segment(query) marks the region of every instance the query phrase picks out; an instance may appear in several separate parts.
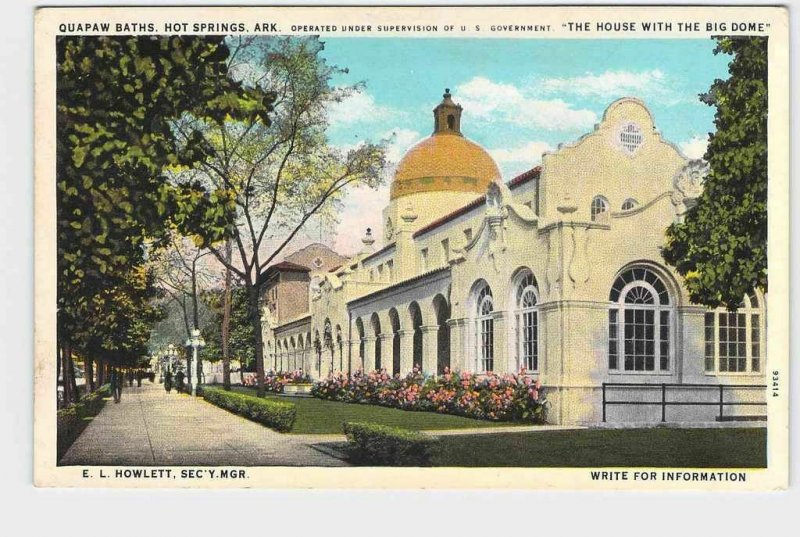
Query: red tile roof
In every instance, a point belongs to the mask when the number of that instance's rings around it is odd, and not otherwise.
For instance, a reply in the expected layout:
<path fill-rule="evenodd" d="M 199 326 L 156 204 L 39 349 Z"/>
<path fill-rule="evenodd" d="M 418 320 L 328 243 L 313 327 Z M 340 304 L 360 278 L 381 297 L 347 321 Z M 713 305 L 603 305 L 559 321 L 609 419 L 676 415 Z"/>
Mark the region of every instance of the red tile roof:
<path fill-rule="evenodd" d="M 309 272 L 312 270 L 307 267 L 297 264 L 285 261 L 283 261 L 268 267 L 267 272 L 281 271 L 288 272 Z"/>
<path fill-rule="evenodd" d="M 439 227 L 444 224 L 457 218 L 469 212 L 483 204 L 487 196 L 484 195 L 464 206 L 440 218 L 423 227 L 414 233 L 412 237 L 417 238 Z M 512 190 L 540 176 L 541 166 L 537 166 L 508 181 L 507 186 Z"/>

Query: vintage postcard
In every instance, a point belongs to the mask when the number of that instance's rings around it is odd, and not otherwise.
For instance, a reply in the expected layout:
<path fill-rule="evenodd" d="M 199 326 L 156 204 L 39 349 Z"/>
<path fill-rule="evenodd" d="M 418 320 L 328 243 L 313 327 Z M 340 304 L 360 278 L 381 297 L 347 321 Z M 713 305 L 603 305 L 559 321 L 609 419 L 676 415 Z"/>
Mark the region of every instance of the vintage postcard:
<path fill-rule="evenodd" d="M 36 274 L 35 483 L 40 486 L 105 487 L 536 488 L 714 490 L 772 490 L 788 486 L 789 39 L 787 10 L 779 7 L 472 7 L 42 8 L 36 15 Z"/>

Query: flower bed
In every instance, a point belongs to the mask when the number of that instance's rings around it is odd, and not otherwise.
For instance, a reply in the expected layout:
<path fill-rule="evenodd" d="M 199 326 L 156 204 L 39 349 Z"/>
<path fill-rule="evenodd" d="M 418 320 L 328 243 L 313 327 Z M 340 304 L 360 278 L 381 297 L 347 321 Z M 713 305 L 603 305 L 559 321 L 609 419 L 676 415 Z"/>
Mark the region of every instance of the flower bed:
<path fill-rule="evenodd" d="M 393 378 L 384 370 L 367 373 L 358 371 L 349 377 L 341 374 L 332 375 L 316 384 L 310 393 L 317 398 L 346 402 L 372 404 L 408 410 L 429 411 L 497 421 L 524 421 L 534 423 L 545 423 L 547 404 L 539 381 L 534 381 L 526 375 L 524 370 L 517 374 L 498 375 L 491 373 L 480 375 L 467 372 L 447 372 L 439 377 L 426 377 L 415 367 L 405 378 Z"/>
<path fill-rule="evenodd" d="M 310 376 L 301 370 L 296 370 L 291 372 L 276 372 L 270 371 L 265 374 L 265 390 L 274 393 L 284 393 L 284 386 L 291 384 L 310 384 L 313 382 Z M 244 377 L 244 386 L 253 387 L 257 387 L 257 375 L 249 375 Z"/>

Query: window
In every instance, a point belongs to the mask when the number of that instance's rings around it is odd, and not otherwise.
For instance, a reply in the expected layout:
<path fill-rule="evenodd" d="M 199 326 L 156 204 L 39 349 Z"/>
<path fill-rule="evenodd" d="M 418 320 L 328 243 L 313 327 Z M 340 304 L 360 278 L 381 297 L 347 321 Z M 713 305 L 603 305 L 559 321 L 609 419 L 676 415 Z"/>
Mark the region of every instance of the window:
<path fill-rule="evenodd" d="M 633 209 L 639 205 L 637 201 L 635 199 L 629 198 L 622 203 L 621 209 L 624 211 L 628 211 Z"/>
<path fill-rule="evenodd" d="M 427 271 L 428 267 L 428 250 L 427 248 L 423 248 L 420 253 L 421 257 L 421 271 L 423 272 Z"/>
<path fill-rule="evenodd" d="M 538 293 L 536 281 L 532 273 L 526 272 L 519 282 L 516 288 L 517 320 L 517 342 L 519 357 L 519 366 L 529 371 L 538 371 Z"/>
<path fill-rule="evenodd" d="M 377 280 L 379 281 L 383 281 L 383 266 L 382 264 L 377 266 Z"/>
<path fill-rule="evenodd" d="M 738 309 L 732 312 L 722 307 L 705 313 L 705 371 L 709 373 L 757 373 L 761 371 L 762 360 L 761 351 L 762 322 L 764 317 L 759 300 L 755 293 L 751 293 L 740 303 Z"/>
<path fill-rule="evenodd" d="M 387 276 L 389 281 L 393 281 L 393 260 L 388 260 L 386 263 L 387 272 Z"/>
<path fill-rule="evenodd" d="M 628 269 L 619 275 L 613 284 L 609 299 L 612 304 L 609 313 L 608 361 L 610 370 L 622 370 L 628 372 L 669 372 L 671 353 L 672 311 L 668 292 L 662 281 L 652 270 L 642 267 Z"/>
<path fill-rule="evenodd" d="M 622 125 L 618 132 L 618 141 L 619 145 L 624 151 L 630 155 L 633 155 L 641 146 L 643 142 L 643 135 L 640 126 L 633 122 L 629 122 Z"/>
<path fill-rule="evenodd" d="M 467 243 L 470 243 L 472 240 L 472 230 L 471 228 L 467 228 L 463 231 Z"/>
<path fill-rule="evenodd" d="M 476 341 L 478 362 L 477 369 L 483 372 L 488 372 L 493 370 L 494 353 L 494 333 L 493 300 L 492 293 L 490 288 L 485 282 L 478 292 L 476 302 L 476 331 L 477 337 Z"/>
<path fill-rule="evenodd" d="M 446 265 L 450 258 L 450 252 L 449 239 L 446 238 L 441 241 L 443 257 L 444 264 L 445 263 Z"/>
<path fill-rule="evenodd" d="M 600 221 L 605 220 L 608 210 L 608 201 L 604 197 L 600 196 L 596 196 L 592 201 L 591 208 L 591 221 Z"/>

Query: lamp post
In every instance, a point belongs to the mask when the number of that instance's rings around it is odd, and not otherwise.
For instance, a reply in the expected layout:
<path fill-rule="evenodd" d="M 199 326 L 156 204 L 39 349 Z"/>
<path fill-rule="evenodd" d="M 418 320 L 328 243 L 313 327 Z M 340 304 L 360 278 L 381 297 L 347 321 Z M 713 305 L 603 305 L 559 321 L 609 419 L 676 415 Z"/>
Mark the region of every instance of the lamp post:
<path fill-rule="evenodd" d="M 170 371 L 174 361 L 177 352 L 173 344 L 169 344 L 165 352 L 162 363 L 161 379 L 163 383 L 164 376 L 166 372 Z"/>
<path fill-rule="evenodd" d="M 186 340 L 186 346 L 191 346 L 193 350 L 188 369 L 187 377 L 192 396 L 196 396 L 196 386 L 200 379 L 198 377 L 193 385 L 191 379 L 192 358 L 197 364 L 198 356 L 198 349 L 205 346 L 205 342 L 201 336 L 199 328 L 194 328 L 191 333 L 191 337 Z"/>

